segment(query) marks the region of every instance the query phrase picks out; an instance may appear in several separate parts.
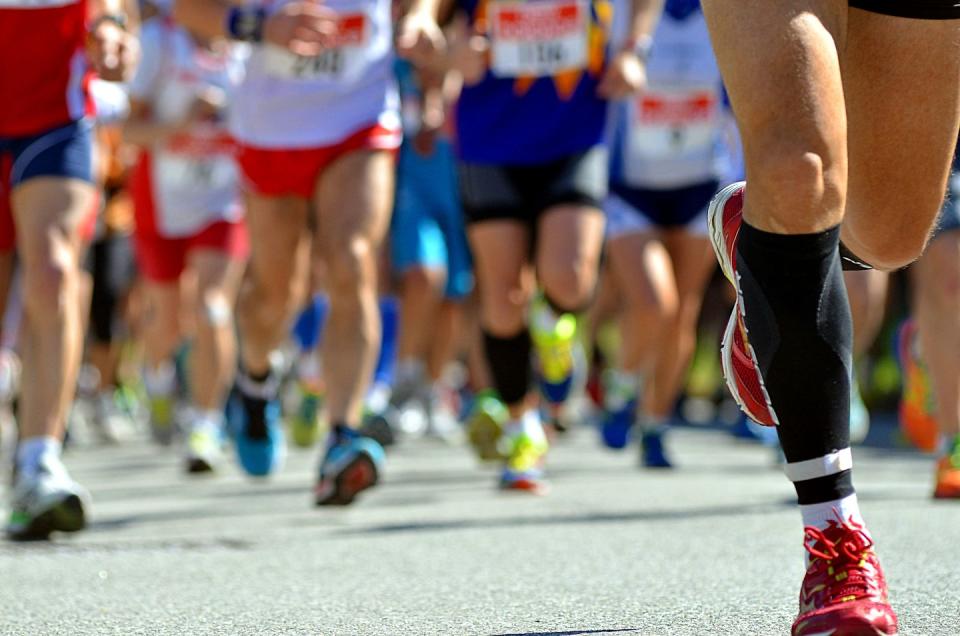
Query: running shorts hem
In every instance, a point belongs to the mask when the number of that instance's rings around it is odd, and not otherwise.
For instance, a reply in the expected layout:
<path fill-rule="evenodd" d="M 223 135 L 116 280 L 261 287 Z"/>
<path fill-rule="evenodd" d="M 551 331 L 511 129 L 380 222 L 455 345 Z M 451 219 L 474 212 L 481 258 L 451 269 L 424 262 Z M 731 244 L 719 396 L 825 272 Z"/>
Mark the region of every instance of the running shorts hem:
<path fill-rule="evenodd" d="M 459 168 L 461 195 L 467 222 L 472 224 L 492 220 L 514 220 L 533 225 L 545 211 L 560 205 L 575 205 L 602 209 L 607 192 L 607 153 L 603 146 L 596 147 L 542 164 L 530 165 L 504 165 L 461 162 Z"/>
<path fill-rule="evenodd" d="M 941 20 L 960 19 L 960 3 L 955 0 L 849 0 L 849 6 L 855 8 L 875 13 L 897 17 L 918 19 Z"/>
<path fill-rule="evenodd" d="M 192 236 L 180 238 L 168 238 L 152 233 L 134 230 L 134 245 L 139 270 L 146 280 L 156 283 L 171 283 L 178 280 L 186 267 L 189 254 L 198 250 L 209 250 L 225 254 L 230 260 L 237 261 L 245 260 L 249 251 L 249 239 L 245 223 L 241 221 L 217 220 Z"/>
<path fill-rule="evenodd" d="M 252 193 L 265 196 L 296 196 L 308 199 L 313 197 L 318 179 L 327 168 L 338 159 L 354 151 L 367 150 L 384 150 L 396 153 L 403 137 L 400 130 L 377 123 L 352 134 L 342 141 L 334 145 L 311 148 L 289 149 L 263 148 L 240 143 L 237 159 L 245 189 Z"/>

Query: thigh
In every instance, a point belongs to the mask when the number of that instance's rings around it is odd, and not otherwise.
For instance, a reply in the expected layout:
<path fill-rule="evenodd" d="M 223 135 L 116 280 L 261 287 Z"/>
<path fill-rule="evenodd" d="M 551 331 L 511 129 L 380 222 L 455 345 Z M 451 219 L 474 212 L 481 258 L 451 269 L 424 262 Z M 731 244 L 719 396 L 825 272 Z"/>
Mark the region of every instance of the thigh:
<path fill-rule="evenodd" d="M 98 201 L 97 191 L 92 184 L 78 179 L 49 176 L 30 179 L 13 188 L 11 201 L 13 214 L 17 227 L 17 244 L 20 257 L 27 269 L 39 259 L 46 261 L 51 257 L 51 250 L 68 250 L 72 259 L 78 261 L 82 240 L 79 230 L 82 221 Z"/>
<path fill-rule="evenodd" d="M 334 162 L 323 173 L 317 185 L 314 198 L 316 221 L 319 244 L 328 264 L 335 268 L 336 254 L 343 254 L 345 249 L 352 253 L 358 251 L 375 255 L 384 238 L 389 224 L 394 195 L 395 160 L 393 152 L 378 150 L 359 150 L 347 154 Z"/>
<path fill-rule="evenodd" d="M 960 119 L 960 21 L 915 20 L 887 16 L 851 9 L 846 47 L 843 58 L 844 87 L 848 116 L 850 166 L 847 219 L 844 226 L 844 241 L 858 255 L 857 245 L 877 231 L 884 231 L 906 242 L 924 242 L 942 203 Z"/>
<path fill-rule="evenodd" d="M 711 37 L 742 136 L 748 186 L 745 196 L 745 217 L 759 228 L 784 233 L 814 231 L 835 225 L 842 219 L 846 171 L 846 122 L 839 56 L 846 28 L 847 0 L 703 0 L 704 11 L 710 27 Z"/>
<path fill-rule="evenodd" d="M 716 261 L 709 240 L 706 236 L 683 230 L 675 229 L 664 233 L 663 240 L 672 262 L 679 301 L 681 317 L 696 320 L 708 282 L 716 266 Z"/>

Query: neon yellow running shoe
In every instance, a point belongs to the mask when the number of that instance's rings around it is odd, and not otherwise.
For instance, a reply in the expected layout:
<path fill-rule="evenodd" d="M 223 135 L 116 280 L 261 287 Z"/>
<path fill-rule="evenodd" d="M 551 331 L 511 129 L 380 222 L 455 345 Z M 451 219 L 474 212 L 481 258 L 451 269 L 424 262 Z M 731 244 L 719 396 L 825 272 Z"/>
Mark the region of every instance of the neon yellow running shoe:
<path fill-rule="evenodd" d="M 289 421 L 292 439 L 297 446 L 303 448 L 312 448 L 320 438 L 321 427 L 320 416 L 325 400 L 325 396 L 322 390 L 298 381 L 297 386 L 297 392 L 299 399 L 299 406 Z"/>
<path fill-rule="evenodd" d="M 575 349 L 578 326 L 577 316 L 566 312 L 558 316 L 548 304 L 542 294 L 538 294 L 532 302 L 530 312 L 530 331 L 536 351 L 540 376 L 541 391 L 548 402 L 555 404 L 563 403 L 567 398 L 572 387 L 575 364 Z"/>
<path fill-rule="evenodd" d="M 151 433 L 154 440 L 158 443 L 165 446 L 172 443 L 175 433 L 175 403 L 174 398 L 170 395 L 157 395 L 149 398 L 149 409 Z"/>
<path fill-rule="evenodd" d="M 500 485 L 502 489 L 530 491 L 536 493 L 544 493 L 546 488 L 542 468 L 549 446 L 543 427 L 536 413 L 528 412 L 520 422 L 513 422 L 507 426 L 499 444 L 501 453 L 505 456 L 505 463 L 501 476 Z"/>
<path fill-rule="evenodd" d="M 478 393 L 467 421 L 467 432 L 469 441 L 481 461 L 492 461 L 499 460 L 504 458 L 498 446 L 504 427 L 509 415 L 506 406 L 502 403 L 493 390 L 486 390 Z"/>

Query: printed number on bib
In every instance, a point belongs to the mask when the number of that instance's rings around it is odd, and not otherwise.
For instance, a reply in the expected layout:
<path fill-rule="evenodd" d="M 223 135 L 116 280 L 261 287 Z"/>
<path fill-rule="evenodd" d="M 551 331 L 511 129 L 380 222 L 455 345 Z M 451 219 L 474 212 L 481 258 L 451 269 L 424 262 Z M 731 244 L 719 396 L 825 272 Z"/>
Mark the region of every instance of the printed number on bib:
<path fill-rule="evenodd" d="M 157 175 L 162 189 L 174 191 L 206 191 L 221 188 L 230 187 L 235 177 L 232 161 L 229 157 L 214 157 L 208 158 L 184 157 L 168 154 L 163 154 L 157 157 Z"/>
<path fill-rule="evenodd" d="M 264 50 L 265 68 L 270 74 L 298 81 L 342 81 L 355 78 L 365 63 L 365 48 L 369 39 L 369 21 L 365 13 L 343 14 L 337 19 L 337 28 L 331 47 L 316 56 L 300 56 L 275 46 L 266 46 Z"/>
<path fill-rule="evenodd" d="M 630 151 L 634 157 L 649 159 L 683 156 L 708 150 L 715 142 L 719 116 L 719 97 L 715 89 L 673 91 L 652 89 L 630 102 Z"/>
<path fill-rule="evenodd" d="M 588 60 L 588 41 L 589 7 L 586 2 L 575 0 L 540 0 L 533 2 L 495 1 L 490 3 L 491 69 L 494 75 L 501 77 L 518 77 L 527 76 L 540 77 L 551 76 L 561 72 L 586 68 Z"/>

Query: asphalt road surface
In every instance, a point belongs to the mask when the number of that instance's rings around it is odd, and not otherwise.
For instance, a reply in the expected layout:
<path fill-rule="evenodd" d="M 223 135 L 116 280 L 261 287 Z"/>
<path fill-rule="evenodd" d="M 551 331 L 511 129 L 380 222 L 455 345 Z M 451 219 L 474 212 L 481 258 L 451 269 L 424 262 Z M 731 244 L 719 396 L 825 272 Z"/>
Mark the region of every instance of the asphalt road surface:
<path fill-rule="evenodd" d="M 393 450 L 384 484 L 347 510 L 313 509 L 309 498 L 316 453 L 293 450 L 282 473 L 267 481 L 251 482 L 230 465 L 215 478 L 186 478 L 176 454 L 138 441 L 118 447 L 75 449 L 66 460 L 74 475 L 92 490 L 95 500 L 91 529 L 81 535 L 57 538 L 50 544 L 0 544 L 0 635 L 343 634 L 622 635 L 788 634 L 802 570 L 802 534 L 790 484 L 775 467 L 771 449 L 736 441 L 721 432 L 683 429 L 670 438 L 680 469 L 669 473 L 638 470 L 635 452 L 617 454 L 599 449 L 591 432 L 583 429 L 557 445 L 550 461 L 553 491 L 545 498 L 495 492 L 496 470 L 479 467 L 465 448 L 423 440 Z M 931 460 L 909 452 L 857 448 L 855 475 L 863 508 L 885 566 L 903 634 L 960 634 L 960 503 L 930 501 Z"/>

